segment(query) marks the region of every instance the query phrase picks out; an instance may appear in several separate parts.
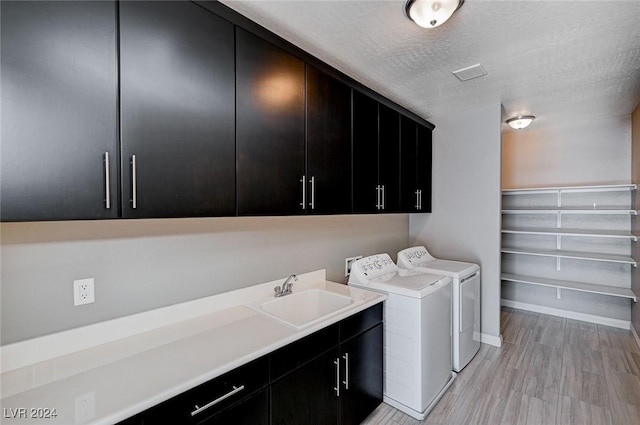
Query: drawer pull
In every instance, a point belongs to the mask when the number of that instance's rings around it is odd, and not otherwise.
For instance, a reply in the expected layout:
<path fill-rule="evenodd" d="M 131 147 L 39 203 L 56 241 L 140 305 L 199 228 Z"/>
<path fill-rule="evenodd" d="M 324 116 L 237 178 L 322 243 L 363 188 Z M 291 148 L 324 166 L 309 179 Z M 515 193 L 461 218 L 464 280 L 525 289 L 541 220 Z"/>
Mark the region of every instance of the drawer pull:
<path fill-rule="evenodd" d="M 342 381 L 345 387 L 345 391 L 349 389 L 349 374 L 350 376 L 349 367 L 349 353 L 344 353 L 343 358 L 345 361 L 345 379 L 346 380 Z"/>
<path fill-rule="evenodd" d="M 135 209 L 137 208 L 137 170 L 136 155 L 132 155 L 131 157 L 132 187 L 132 201 L 131 199 L 132 208 Z"/>
<path fill-rule="evenodd" d="M 246 386 L 242 385 L 239 387 L 233 386 L 233 390 L 222 396 L 216 399 L 201 407 L 195 404 L 195 410 L 190 413 L 192 417 L 223 401 L 224 400 L 244 390 Z"/>
<path fill-rule="evenodd" d="M 110 184 L 110 163 L 109 152 L 105 152 L 104 156 L 105 178 L 105 194 L 106 192 L 105 201 L 105 209 L 111 209 Z"/>
<path fill-rule="evenodd" d="M 336 386 L 333 388 L 336 393 L 336 397 L 340 397 L 340 360 L 341 359 L 337 358 L 333 361 L 336 366 Z"/>

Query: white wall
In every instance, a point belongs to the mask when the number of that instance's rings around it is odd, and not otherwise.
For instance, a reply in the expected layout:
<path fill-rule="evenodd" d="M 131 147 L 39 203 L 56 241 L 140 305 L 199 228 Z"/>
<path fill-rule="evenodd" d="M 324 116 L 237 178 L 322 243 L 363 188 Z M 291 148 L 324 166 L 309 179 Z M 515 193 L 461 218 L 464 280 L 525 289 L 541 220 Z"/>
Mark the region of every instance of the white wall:
<path fill-rule="evenodd" d="M 502 166 L 503 172 L 502 185 L 504 189 L 513 188 L 610 184 L 630 182 L 631 134 L 630 116 L 616 118 L 609 118 L 596 121 L 569 124 L 563 127 L 536 129 L 534 123 L 531 129 L 506 132 L 503 137 L 503 153 Z"/>
<path fill-rule="evenodd" d="M 410 216 L 409 236 L 411 245 L 425 245 L 435 257 L 480 263 L 482 276 L 481 326 L 483 334 L 498 338 L 500 334 L 500 273 L 501 129 L 501 105 L 497 103 L 452 115 L 432 118 L 436 126 L 433 135 L 433 209 L 432 214 Z"/>
<path fill-rule="evenodd" d="M 344 216 L 132 220 L 25 223 L 1 223 L 1 322 L 2 345 L 13 342 L 127 315 L 285 277 L 292 273 L 302 273 L 326 268 L 328 279 L 344 283 L 344 258 L 358 255 L 369 255 L 381 252 L 394 253 L 408 245 L 408 215 L 350 215 Z M 95 277 L 96 303 L 73 308 L 72 280 Z"/>

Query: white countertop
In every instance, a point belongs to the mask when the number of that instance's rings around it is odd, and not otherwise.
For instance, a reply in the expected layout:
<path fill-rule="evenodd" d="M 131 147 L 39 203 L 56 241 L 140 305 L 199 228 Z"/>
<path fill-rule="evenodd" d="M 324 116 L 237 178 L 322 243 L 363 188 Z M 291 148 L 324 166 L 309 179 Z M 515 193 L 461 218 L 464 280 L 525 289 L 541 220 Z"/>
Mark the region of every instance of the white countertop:
<path fill-rule="evenodd" d="M 33 423 L 62 424 L 114 424 L 220 375 L 384 300 L 384 295 L 324 280 L 324 270 L 321 275 L 314 271 L 294 286 L 294 292 L 312 288 L 319 288 L 349 296 L 362 302 L 304 329 L 298 330 L 244 306 L 255 287 L 256 298 L 264 297 L 266 289 L 272 290 L 274 281 L 237 291 L 241 296 L 222 294 L 207 299 L 212 312 L 199 312 L 198 316 L 172 323 L 134 335 L 97 345 L 5 372 L 0 376 L 2 388 L 2 424 L 28 424 Z M 54 409 L 58 416 L 48 419 L 32 418 L 32 409 Z M 177 308 L 173 306 L 166 308 L 168 315 Z M 55 338 L 48 338 L 47 344 L 55 343 Z M 90 325 L 83 332 L 92 332 Z M 60 342 L 69 336 L 61 335 Z M 162 309 L 152 314 L 163 314 Z M 103 324 L 95 329 L 105 329 Z"/>

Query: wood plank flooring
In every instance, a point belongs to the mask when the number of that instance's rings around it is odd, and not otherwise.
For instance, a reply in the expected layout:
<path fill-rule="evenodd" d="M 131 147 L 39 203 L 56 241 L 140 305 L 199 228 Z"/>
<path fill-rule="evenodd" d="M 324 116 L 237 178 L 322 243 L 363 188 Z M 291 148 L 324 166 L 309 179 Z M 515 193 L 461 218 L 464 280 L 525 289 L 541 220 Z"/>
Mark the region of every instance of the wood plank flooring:
<path fill-rule="evenodd" d="M 377 408 L 363 424 L 368 425 L 578 425 L 640 425 L 640 350 L 630 331 L 503 307 L 501 314 L 501 330 L 503 337 L 503 346 L 499 348 L 483 344 L 479 352 L 469 365 L 462 371 L 444 396 L 425 420 L 419 421 L 385 404 Z"/>

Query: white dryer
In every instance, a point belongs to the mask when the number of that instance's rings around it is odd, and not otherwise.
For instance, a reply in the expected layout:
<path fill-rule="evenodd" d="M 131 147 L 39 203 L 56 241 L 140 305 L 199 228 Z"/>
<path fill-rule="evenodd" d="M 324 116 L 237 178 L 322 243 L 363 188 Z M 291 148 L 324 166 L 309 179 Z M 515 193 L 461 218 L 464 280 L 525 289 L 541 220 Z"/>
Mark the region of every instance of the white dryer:
<path fill-rule="evenodd" d="M 384 305 L 384 401 L 417 419 L 424 419 L 456 377 L 451 365 L 451 303 L 452 291 L 451 278 L 410 270 L 400 270 L 387 254 L 378 254 L 358 260 L 353 264 L 348 284 L 366 289 L 383 293 L 387 295 Z"/>
<path fill-rule="evenodd" d="M 480 347 L 480 269 L 477 264 L 447 260 L 436 259 L 422 246 L 417 246 L 400 251 L 397 256 L 398 266 L 405 269 L 419 271 L 444 276 L 450 276 L 453 280 L 453 299 L 452 314 L 453 330 L 452 337 L 453 343 L 452 362 L 454 371 L 459 372 L 465 367 L 476 354 Z"/>

